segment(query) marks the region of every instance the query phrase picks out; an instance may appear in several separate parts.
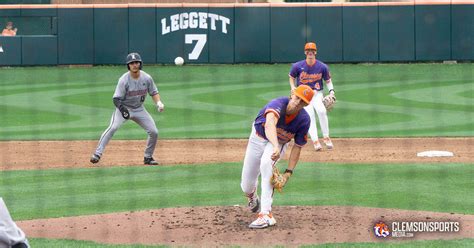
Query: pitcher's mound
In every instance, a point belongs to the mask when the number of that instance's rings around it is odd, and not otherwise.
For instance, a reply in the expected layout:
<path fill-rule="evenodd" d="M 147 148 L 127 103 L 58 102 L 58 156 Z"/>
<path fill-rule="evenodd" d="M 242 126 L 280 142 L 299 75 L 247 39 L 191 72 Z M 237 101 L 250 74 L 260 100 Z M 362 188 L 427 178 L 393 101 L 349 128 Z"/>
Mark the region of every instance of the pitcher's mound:
<path fill-rule="evenodd" d="M 271 246 L 281 244 L 294 245 L 349 242 L 377 242 L 431 239 L 450 239 L 471 237 L 474 230 L 474 215 L 468 215 L 406 210 L 355 207 L 344 207 L 322 206 L 316 207 L 296 206 L 274 207 L 273 213 L 277 221 L 276 225 L 266 229 L 254 230 L 248 228 L 248 224 L 255 219 L 256 215 L 251 213 L 244 207 L 223 207 L 214 207 L 172 208 L 142 211 L 37 220 L 21 221 L 17 223 L 30 237 L 61 239 L 89 240 L 101 243 L 122 244 L 157 244 L 211 246 L 232 245 Z M 415 233 L 414 238 L 376 238 L 373 231 L 374 225 L 377 221 L 382 221 L 388 224 L 394 221 L 455 221 L 460 222 L 460 231 L 448 233 Z"/>

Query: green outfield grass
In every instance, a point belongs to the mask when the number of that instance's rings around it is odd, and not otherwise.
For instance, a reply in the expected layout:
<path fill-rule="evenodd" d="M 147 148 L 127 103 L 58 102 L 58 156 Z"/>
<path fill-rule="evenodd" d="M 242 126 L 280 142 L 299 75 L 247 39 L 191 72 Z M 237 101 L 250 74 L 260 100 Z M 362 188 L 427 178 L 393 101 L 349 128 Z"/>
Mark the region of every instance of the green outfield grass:
<path fill-rule="evenodd" d="M 347 65 L 335 64 L 330 66 L 338 100 L 336 108 L 329 114 L 332 137 L 448 136 L 473 136 L 474 104 L 473 64 L 403 64 Z M 149 97 L 145 105 L 156 121 L 162 138 L 247 138 L 250 125 L 259 109 L 272 98 L 289 94 L 288 75 L 290 64 L 273 65 L 217 65 L 195 66 L 145 66 L 144 70 L 154 77 L 166 106 L 166 112 L 157 114 Z M 14 68 L 0 68 L 0 140 L 75 139 L 98 139 L 103 130 L 107 127 L 114 107 L 111 99 L 118 79 L 126 70 L 125 66 L 76 68 L 46 67 Z M 146 135 L 141 128 L 130 122 L 116 133 L 115 139 L 142 139 Z"/>
<path fill-rule="evenodd" d="M 146 167 L 140 166 L 126 167 L 23 171 L 3 171 L 0 183 L 0 195 L 4 197 L 12 213 L 18 220 L 103 213 L 171 207 L 246 204 L 240 188 L 241 163 L 226 163 L 226 164 L 204 165 Z M 294 176 L 285 189 L 285 195 L 276 194 L 274 205 L 325 205 L 360 206 L 474 214 L 472 192 L 474 185 L 472 178 L 474 171 L 472 164 L 409 164 L 403 165 L 325 164 L 301 163 Z"/>
<path fill-rule="evenodd" d="M 149 248 L 168 247 L 166 246 L 157 246 L 135 245 L 112 245 L 100 244 L 92 242 L 86 241 L 64 240 L 38 239 L 31 239 L 30 244 L 34 247 L 39 247 L 60 248 L 64 247 L 87 248 L 95 248 L 99 247 L 108 248 Z M 423 241 L 411 241 L 406 242 L 394 243 L 384 242 L 382 247 L 401 247 L 405 248 L 412 247 L 444 247 L 442 248 L 451 247 L 473 247 L 474 239 L 462 239 L 458 240 L 445 240 Z M 312 247 L 326 247 L 330 248 L 335 247 L 381 247 L 381 243 L 343 243 L 341 244 L 311 245 L 312 246 L 300 246 L 305 248 Z M 283 247 L 281 246 L 274 246 L 277 247 Z M 229 246 L 232 247 L 237 247 L 235 246 Z"/>

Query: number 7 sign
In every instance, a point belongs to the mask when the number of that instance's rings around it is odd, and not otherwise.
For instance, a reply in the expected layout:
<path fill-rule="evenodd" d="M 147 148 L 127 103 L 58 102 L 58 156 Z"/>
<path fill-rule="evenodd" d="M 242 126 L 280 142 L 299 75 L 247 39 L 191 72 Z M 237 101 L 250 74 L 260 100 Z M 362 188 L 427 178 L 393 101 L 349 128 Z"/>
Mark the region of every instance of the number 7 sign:
<path fill-rule="evenodd" d="M 205 34 L 186 34 L 185 37 L 185 44 L 193 44 L 194 41 L 197 41 L 195 46 L 191 53 L 188 54 L 188 59 L 191 60 L 197 60 L 199 57 L 207 41 L 207 35 Z"/>

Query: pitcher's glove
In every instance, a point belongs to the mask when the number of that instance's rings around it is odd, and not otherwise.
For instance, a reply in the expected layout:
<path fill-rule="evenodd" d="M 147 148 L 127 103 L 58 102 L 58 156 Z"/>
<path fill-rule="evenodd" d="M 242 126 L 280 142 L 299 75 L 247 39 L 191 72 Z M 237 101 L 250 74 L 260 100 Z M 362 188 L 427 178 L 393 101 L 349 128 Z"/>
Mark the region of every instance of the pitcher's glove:
<path fill-rule="evenodd" d="M 274 189 L 278 190 L 281 194 L 283 188 L 286 184 L 287 183 L 289 178 L 292 174 L 292 171 L 290 170 L 286 170 L 284 174 L 281 174 L 276 166 L 275 167 L 274 165 L 271 179 L 271 183 Z"/>
<path fill-rule="evenodd" d="M 324 97 L 322 101 L 325 107 L 328 112 L 331 111 L 334 106 L 336 102 L 336 98 L 334 94 L 329 94 Z"/>
<path fill-rule="evenodd" d="M 129 119 L 130 117 L 129 111 L 128 110 L 125 106 L 121 105 L 119 106 L 119 110 L 124 119 Z"/>

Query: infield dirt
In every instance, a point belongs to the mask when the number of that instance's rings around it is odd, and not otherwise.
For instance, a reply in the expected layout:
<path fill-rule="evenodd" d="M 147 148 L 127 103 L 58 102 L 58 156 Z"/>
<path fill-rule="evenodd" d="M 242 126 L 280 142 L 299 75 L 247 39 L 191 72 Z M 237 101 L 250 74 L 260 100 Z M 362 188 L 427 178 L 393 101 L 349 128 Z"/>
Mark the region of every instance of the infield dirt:
<path fill-rule="evenodd" d="M 339 243 L 344 242 L 381 242 L 437 239 L 474 238 L 474 215 L 360 207 L 326 206 L 274 206 L 273 212 L 278 222 L 276 226 L 263 230 L 250 230 L 247 226 L 256 216 L 249 212 L 242 206 L 218 206 L 183 208 L 173 208 L 83 216 L 19 221 L 17 223 L 30 238 L 74 239 L 116 244 L 163 244 L 175 246 L 221 246 L 225 245 L 266 246 L 280 245 L 293 246 L 308 244 Z M 319 152 L 314 151 L 311 145 L 306 145 L 301 153 L 301 162 L 361 163 L 474 163 L 474 138 L 392 138 L 390 139 L 332 139 L 336 149 Z M 143 151 L 146 141 L 111 141 L 98 165 L 92 165 L 89 160 L 97 141 L 0 141 L 1 158 L 1 170 L 45 169 L 58 168 L 81 168 L 123 166 L 143 166 Z M 183 164 L 201 164 L 231 162 L 241 162 L 244 156 L 247 140 L 241 139 L 160 140 L 154 157 L 164 165 L 169 166 Z M 404 220 L 417 221 L 460 221 L 461 231 L 454 233 L 416 233 L 414 238 L 376 238 L 373 231 L 375 221 L 391 222 Z M 427 150 L 442 150 L 454 152 L 454 157 L 419 158 L 416 153 Z"/>
<path fill-rule="evenodd" d="M 474 138 L 352 138 L 350 139 L 333 139 L 335 149 L 316 152 L 311 144 L 307 144 L 302 150 L 300 162 L 364 163 L 430 163 L 434 162 L 453 163 L 474 163 Z M 84 168 L 94 166 L 89 161 L 90 157 L 94 151 L 98 141 L 5 141 L 0 143 L 1 154 L 0 159 L 1 163 L 0 170 L 40 169 L 59 168 Z M 163 165 L 190 164 L 201 164 L 243 161 L 247 143 L 247 139 L 192 139 L 190 140 L 159 140 L 154 157 Z M 97 166 L 118 166 L 143 165 L 143 152 L 146 141 L 122 140 L 111 140 Z M 454 157 L 417 157 L 417 153 L 429 150 L 439 150 L 450 151 L 454 153 Z"/>

